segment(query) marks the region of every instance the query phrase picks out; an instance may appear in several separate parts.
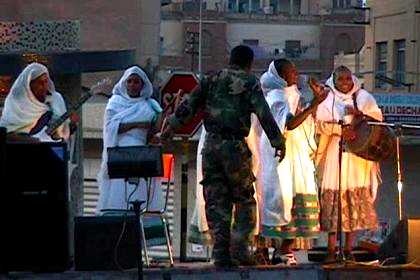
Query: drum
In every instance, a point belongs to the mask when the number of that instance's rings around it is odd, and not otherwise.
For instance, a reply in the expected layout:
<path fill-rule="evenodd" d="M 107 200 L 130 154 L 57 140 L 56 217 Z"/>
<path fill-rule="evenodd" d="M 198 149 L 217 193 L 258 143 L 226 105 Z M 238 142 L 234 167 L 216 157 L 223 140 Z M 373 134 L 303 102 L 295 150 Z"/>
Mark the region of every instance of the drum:
<path fill-rule="evenodd" d="M 347 149 L 358 156 L 371 161 L 382 161 L 394 155 L 396 150 L 396 137 L 394 131 L 388 127 L 377 125 L 369 125 L 367 121 L 376 121 L 365 116 L 359 116 L 354 118 L 349 129 L 353 129 L 356 134 L 355 139 L 346 141 Z"/>

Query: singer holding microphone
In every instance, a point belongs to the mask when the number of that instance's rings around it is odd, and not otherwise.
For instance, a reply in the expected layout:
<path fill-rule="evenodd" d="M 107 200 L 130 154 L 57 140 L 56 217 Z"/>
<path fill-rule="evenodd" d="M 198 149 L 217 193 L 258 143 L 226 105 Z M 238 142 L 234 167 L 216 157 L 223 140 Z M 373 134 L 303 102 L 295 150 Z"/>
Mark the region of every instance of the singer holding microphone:
<path fill-rule="evenodd" d="M 344 255 L 347 260 L 355 260 L 351 252 L 356 231 L 363 230 L 373 230 L 377 228 L 377 217 L 374 204 L 378 187 L 381 182 L 379 163 L 373 161 L 369 161 L 355 155 L 345 149 L 345 142 L 357 137 L 351 126 L 351 122 L 355 115 L 363 114 L 379 121 L 382 121 L 382 113 L 373 96 L 362 88 L 359 81 L 346 66 L 339 66 L 325 84 L 332 89 L 325 101 L 318 106 L 316 117 L 317 121 L 317 132 L 320 137 L 316 159 L 321 197 L 320 195 L 321 214 L 320 218 L 321 230 L 328 232 L 328 253 L 326 262 L 334 262 L 336 258 L 336 242 L 338 206 L 339 172 L 341 166 L 341 194 L 342 230 L 345 234 Z M 340 144 L 341 134 L 344 141 L 343 150 L 340 155 Z M 341 165 L 339 161 L 341 154 Z"/>

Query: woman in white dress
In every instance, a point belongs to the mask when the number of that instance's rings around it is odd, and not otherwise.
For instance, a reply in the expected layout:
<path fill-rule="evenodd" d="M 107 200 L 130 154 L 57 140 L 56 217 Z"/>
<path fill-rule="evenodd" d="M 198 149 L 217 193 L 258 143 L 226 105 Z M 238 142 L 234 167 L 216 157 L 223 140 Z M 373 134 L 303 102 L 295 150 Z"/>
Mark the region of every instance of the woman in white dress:
<path fill-rule="evenodd" d="M 163 203 L 162 191 L 159 178 L 153 178 L 151 184 L 149 191 L 146 180 L 140 179 L 138 184 L 132 184 L 126 183 L 124 179 L 110 179 L 108 175 L 107 164 L 108 157 L 107 152 L 107 147 L 147 145 L 149 132 L 153 129 L 159 118 L 162 110 L 158 102 L 151 98 L 153 91 L 152 85 L 146 74 L 139 67 L 135 66 L 126 70 L 120 80 L 114 87 L 112 92 L 113 94 L 108 103 L 105 112 L 103 134 L 103 148 L 102 163 L 98 178 L 100 191 L 100 195 L 97 207 L 97 214 L 101 214 L 101 210 L 108 209 L 128 209 L 130 201 L 138 200 L 143 201 L 148 201 L 148 210 L 161 210 Z"/>
<path fill-rule="evenodd" d="M 31 134 L 32 129 L 34 129 L 40 119 L 47 113 L 52 113 L 52 119 L 58 118 L 66 112 L 66 106 L 62 95 L 55 90 L 54 84 L 50 77 L 47 67 L 38 63 L 31 63 L 20 73 L 6 98 L 0 121 L 0 126 L 7 127 L 8 137 L 9 140 L 34 141 L 38 141 L 30 136 L 21 135 L 24 134 Z M 70 135 L 69 121 L 67 121 L 55 131 L 53 137 L 58 138 L 68 139 Z M 44 139 L 38 139 L 41 141 Z"/>
<path fill-rule="evenodd" d="M 339 147 L 340 135 L 343 134 L 344 140 L 354 137 L 354 132 L 348 129 L 342 130 L 338 122 L 345 119 L 345 115 L 363 114 L 381 122 L 383 116 L 372 95 L 362 89 L 358 80 L 347 67 L 341 66 L 336 69 L 331 77 L 327 80 L 326 84 L 331 90 L 326 100 L 317 109 L 317 132 L 320 136 L 316 160 L 319 174 L 321 197 L 321 213 L 320 217 L 321 225 L 321 230 L 328 232 L 329 236 L 328 243 L 328 254 L 326 262 L 331 262 L 335 261 L 337 222 L 339 171 Z M 346 237 L 344 251 L 346 259 L 353 259 L 351 252 L 355 231 L 377 228 L 377 218 L 374 203 L 378 186 L 380 182 L 380 170 L 378 162 L 369 161 L 355 155 L 348 151 L 344 150 L 341 162 L 341 169 L 342 229 Z M 357 108 L 353 107 L 356 102 Z"/>
<path fill-rule="evenodd" d="M 286 139 L 286 156 L 280 163 L 272 156 L 273 151 L 265 134 L 261 135 L 260 152 L 261 176 L 257 178 L 261 181 L 263 195 L 262 234 L 267 237 L 280 238 L 284 241 L 275 252 L 272 263 L 283 262 L 290 265 L 297 264 L 291 249 L 294 241 L 297 237 L 310 238 L 316 238 L 319 233 L 319 212 L 317 188 L 315 177 L 315 168 L 311 156 L 316 151 L 315 134 L 315 124 L 312 114 L 316 112 L 316 107 L 326 98 L 326 92 L 316 84 L 310 83 L 315 97 L 308 107 L 303 106 L 301 94 L 296 86 L 298 75 L 295 65 L 286 59 L 279 59 L 272 62 L 269 67 L 268 73 L 282 85 L 272 90 L 267 93 L 266 100 L 279 127 Z"/>

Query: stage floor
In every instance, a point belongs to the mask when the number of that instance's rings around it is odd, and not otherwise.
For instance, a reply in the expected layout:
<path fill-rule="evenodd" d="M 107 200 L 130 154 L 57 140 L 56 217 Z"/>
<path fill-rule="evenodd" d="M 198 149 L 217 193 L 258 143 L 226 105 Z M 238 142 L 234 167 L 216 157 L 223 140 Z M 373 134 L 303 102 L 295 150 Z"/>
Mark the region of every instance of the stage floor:
<path fill-rule="evenodd" d="M 227 279 L 231 280 L 254 279 L 262 279 L 266 280 L 275 279 L 300 280 L 302 279 L 319 280 L 348 280 L 377 279 L 381 280 L 400 279 L 416 280 L 420 279 L 420 266 L 406 266 L 382 268 L 369 266 L 355 265 L 340 266 L 338 265 L 322 266 L 318 264 L 307 264 L 294 267 L 275 266 L 242 267 L 231 269 L 216 269 L 211 263 L 203 262 L 196 262 L 192 263 L 176 263 L 173 268 L 164 267 L 148 268 L 144 270 L 144 280 L 175 280 L 184 279 L 207 280 L 216 280 Z M 13 272 L 6 276 L 0 276 L 0 279 L 55 280 L 109 280 L 113 279 L 128 280 L 133 280 L 137 279 L 137 270 L 130 270 L 125 272 L 111 271 L 92 271 L 88 272 L 76 271 L 69 271 L 62 273 L 45 273 Z"/>

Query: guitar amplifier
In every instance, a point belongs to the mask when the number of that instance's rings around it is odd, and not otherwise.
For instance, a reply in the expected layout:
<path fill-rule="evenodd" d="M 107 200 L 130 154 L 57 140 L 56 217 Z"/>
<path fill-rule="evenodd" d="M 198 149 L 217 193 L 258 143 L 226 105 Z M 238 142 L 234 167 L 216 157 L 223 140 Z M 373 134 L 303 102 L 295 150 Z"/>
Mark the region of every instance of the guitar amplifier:
<path fill-rule="evenodd" d="M 0 266 L 2 271 L 22 271 L 26 270 L 39 271 L 63 271 L 68 269 L 70 265 L 68 190 L 67 147 L 65 143 L 6 143 L 4 154 L 4 171 L 0 180 L 1 184 L 0 193 L 0 219 L 1 223 L 0 240 Z"/>
<path fill-rule="evenodd" d="M 110 178 L 140 178 L 159 177 L 163 176 L 163 171 L 162 150 L 161 146 L 149 145 L 143 146 L 113 147 L 107 149 L 108 157 L 108 174 Z"/>
<path fill-rule="evenodd" d="M 135 220 L 134 216 L 127 216 L 125 222 L 126 222 L 120 243 L 117 247 L 118 240 L 123 229 L 124 220 L 124 216 L 99 216 L 95 217 L 75 217 L 75 269 L 80 271 L 107 270 L 119 270 L 116 260 L 123 270 L 137 267 L 137 254 L 139 247 L 136 243 L 135 232 Z M 117 254 L 115 254 L 115 249 L 117 249 Z"/>

